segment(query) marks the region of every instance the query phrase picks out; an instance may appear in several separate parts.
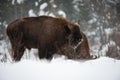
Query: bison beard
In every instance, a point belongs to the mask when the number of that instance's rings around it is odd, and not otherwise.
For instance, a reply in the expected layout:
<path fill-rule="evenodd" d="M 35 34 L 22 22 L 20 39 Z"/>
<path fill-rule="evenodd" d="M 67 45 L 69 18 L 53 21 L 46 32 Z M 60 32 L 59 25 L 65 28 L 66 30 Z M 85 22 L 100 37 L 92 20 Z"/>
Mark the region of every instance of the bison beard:
<path fill-rule="evenodd" d="M 77 57 L 75 58 L 80 59 L 94 59 L 93 56 L 90 55 L 90 50 L 88 40 L 86 36 L 83 32 L 81 32 L 83 40 L 81 44 L 77 46 L 79 47 L 76 48 L 76 53 Z"/>
<path fill-rule="evenodd" d="M 39 17 L 30 17 L 19 19 L 18 19 L 14 21 L 10 24 L 8 25 L 7 30 L 7 34 L 10 40 L 12 48 L 12 56 L 14 61 L 19 61 L 23 55 L 26 48 L 29 49 L 34 48 L 38 48 L 38 55 L 40 59 L 44 58 L 48 59 L 52 59 L 53 55 L 59 50 L 66 45 L 70 44 L 70 45 L 74 46 L 78 44 L 81 40 L 82 39 L 82 35 L 81 35 L 79 26 L 66 20 L 66 19 L 59 18 L 55 18 L 47 16 L 41 16 Z"/>

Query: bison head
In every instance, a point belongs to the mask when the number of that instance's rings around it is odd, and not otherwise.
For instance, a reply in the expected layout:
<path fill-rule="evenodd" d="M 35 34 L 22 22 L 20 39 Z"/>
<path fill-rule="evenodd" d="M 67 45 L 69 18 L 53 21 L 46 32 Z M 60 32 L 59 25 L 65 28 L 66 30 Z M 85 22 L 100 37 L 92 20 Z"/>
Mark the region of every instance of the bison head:
<path fill-rule="evenodd" d="M 66 32 L 70 35 L 68 35 L 69 44 L 73 46 L 74 47 L 78 45 L 80 42 L 81 44 L 82 38 L 82 36 L 80 30 L 80 26 L 76 24 L 71 23 L 71 25 L 70 23 L 67 27 L 66 25 L 65 28 Z"/>

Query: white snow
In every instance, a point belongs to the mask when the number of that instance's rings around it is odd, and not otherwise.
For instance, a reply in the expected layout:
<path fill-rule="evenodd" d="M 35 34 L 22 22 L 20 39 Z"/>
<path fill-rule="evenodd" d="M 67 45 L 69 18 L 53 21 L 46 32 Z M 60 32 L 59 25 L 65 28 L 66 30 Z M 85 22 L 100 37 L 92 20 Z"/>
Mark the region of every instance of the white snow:
<path fill-rule="evenodd" d="M 72 4 L 73 3 L 75 3 L 73 4 L 78 3 L 78 1 L 82 2 L 84 0 L 73 0 Z"/>
<path fill-rule="evenodd" d="M 91 24 L 95 23 L 97 20 L 98 19 L 94 18 L 90 20 L 89 19 L 88 23 Z"/>
<path fill-rule="evenodd" d="M 0 52 L 1 54 L 5 54 L 6 46 L 6 44 L 4 40 L 1 40 L 0 43 Z"/>
<path fill-rule="evenodd" d="M 6 21 L 5 21 L 2 23 L 5 28 L 7 28 L 8 25 Z"/>
<path fill-rule="evenodd" d="M 74 5 L 75 11 L 76 9 L 79 13 L 80 10 L 78 6 L 79 5 Z"/>
<path fill-rule="evenodd" d="M 102 46 L 102 50 L 100 51 L 99 52 L 101 56 L 105 56 L 107 51 L 108 51 L 108 45 L 107 44 Z"/>
<path fill-rule="evenodd" d="M 41 15 L 45 15 L 45 11 L 41 10 L 38 12 L 39 17 Z"/>
<path fill-rule="evenodd" d="M 16 4 L 15 3 L 15 0 L 12 0 L 12 5 Z"/>
<path fill-rule="evenodd" d="M 52 4 L 53 8 L 57 8 L 57 5 L 56 4 Z"/>
<path fill-rule="evenodd" d="M 40 5 L 40 9 L 38 13 L 36 13 L 40 16 L 44 15 L 48 15 L 48 12 L 44 11 L 44 10 L 48 5 L 46 2 Z"/>
<path fill-rule="evenodd" d="M 47 15 L 54 17 L 56 16 L 52 13 L 50 13 Z"/>
<path fill-rule="evenodd" d="M 37 2 L 35 2 L 35 6 L 38 6 L 39 3 Z"/>
<path fill-rule="evenodd" d="M 116 46 L 116 43 L 113 41 L 111 39 L 108 45 L 111 45 Z"/>
<path fill-rule="evenodd" d="M 28 14 L 31 18 L 32 16 L 35 17 L 36 15 L 33 10 L 34 9 L 30 9 L 28 12 Z"/>
<path fill-rule="evenodd" d="M 31 50 L 26 49 L 22 58 L 23 59 L 24 59 L 37 60 L 38 58 L 37 54 L 38 56 L 38 49 L 36 49 L 32 48 Z"/>
<path fill-rule="evenodd" d="M 2 22 L 0 22 L 0 25 L 2 25 Z"/>
<path fill-rule="evenodd" d="M 59 16 L 60 15 L 65 18 L 66 18 L 66 15 L 64 11 L 60 10 L 58 12 Z"/>
<path fill-rule="evenodd" d="M 79 61 L 69 60 L 61 58 L 58 58 L 54 59 L 50 62 L 48 62 L 44 60 L 40 60 L 36 61 L 32 60 L 21 60 L 20 62 L 11 64 L 12 63 L 0 63 L 0 80 L 120 80 L 120 60 L 116 60 L 111 58 L 103 57 L 100 58 L 95 60 L 88 60 L 84 61 L 80 60 Z"/>
<path fill-rule="evenodd" d="M 38 0 L 40 2 L 43 0 Z"/>
<path fill-rule="evenodd" d="M 24 0 L 17 0 L 17 3 L 20 4 L 24 2 Z"/>
<path fill-rule="evenodd" d="M 108 28 L 104 29 L 106 34 L 110 35 L 110 34 L 114 33 L 113 32 L 111 28 Z"/>
<path fill-rule="evenodd" d="M 46 2 L 42 4 L 41 4 L 40 8 L 41 10 L 45 9 L 48 5 Z"/>
<path fill-rule="evenodd" d="M 88 36 L 95 35 L 96 35 L 96 32 L 88 32 L 87 34 Z"/>

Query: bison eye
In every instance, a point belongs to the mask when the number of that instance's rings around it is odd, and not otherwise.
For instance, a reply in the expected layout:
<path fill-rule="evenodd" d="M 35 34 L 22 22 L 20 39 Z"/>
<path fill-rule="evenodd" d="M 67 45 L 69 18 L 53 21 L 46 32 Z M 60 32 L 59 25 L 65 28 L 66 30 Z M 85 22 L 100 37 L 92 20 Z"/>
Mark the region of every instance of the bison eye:
<path fill-rule="evenodd" d="M 70 34 L 71 32 L 71 31 L 68 26 L 69 25 L 65 25 L 64 28 L 67 34 Z"/>
<path fill-rule="evenodd" d="M 78 32 L 74 32 L 75 39 L 76 38 L 80 38 L 80 36 Z"/>
<path fill-rule="evenodd" d="M 74 38 L 77 42 L 81 41 L 82 37 L 80 34 L 81 33 L 75 32 L 74 33 Z"/>

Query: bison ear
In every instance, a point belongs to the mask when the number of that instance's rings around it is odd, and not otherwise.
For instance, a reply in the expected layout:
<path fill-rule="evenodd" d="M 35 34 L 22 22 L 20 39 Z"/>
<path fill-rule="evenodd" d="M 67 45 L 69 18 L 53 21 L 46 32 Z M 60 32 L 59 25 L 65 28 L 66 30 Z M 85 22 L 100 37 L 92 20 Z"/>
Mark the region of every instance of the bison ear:
<path fill-rule="evenodd" d="M 70 34 L 71 32 L 71 31 L 68 25 L 65 25 L 64 28 L 67 34 Z"/>

